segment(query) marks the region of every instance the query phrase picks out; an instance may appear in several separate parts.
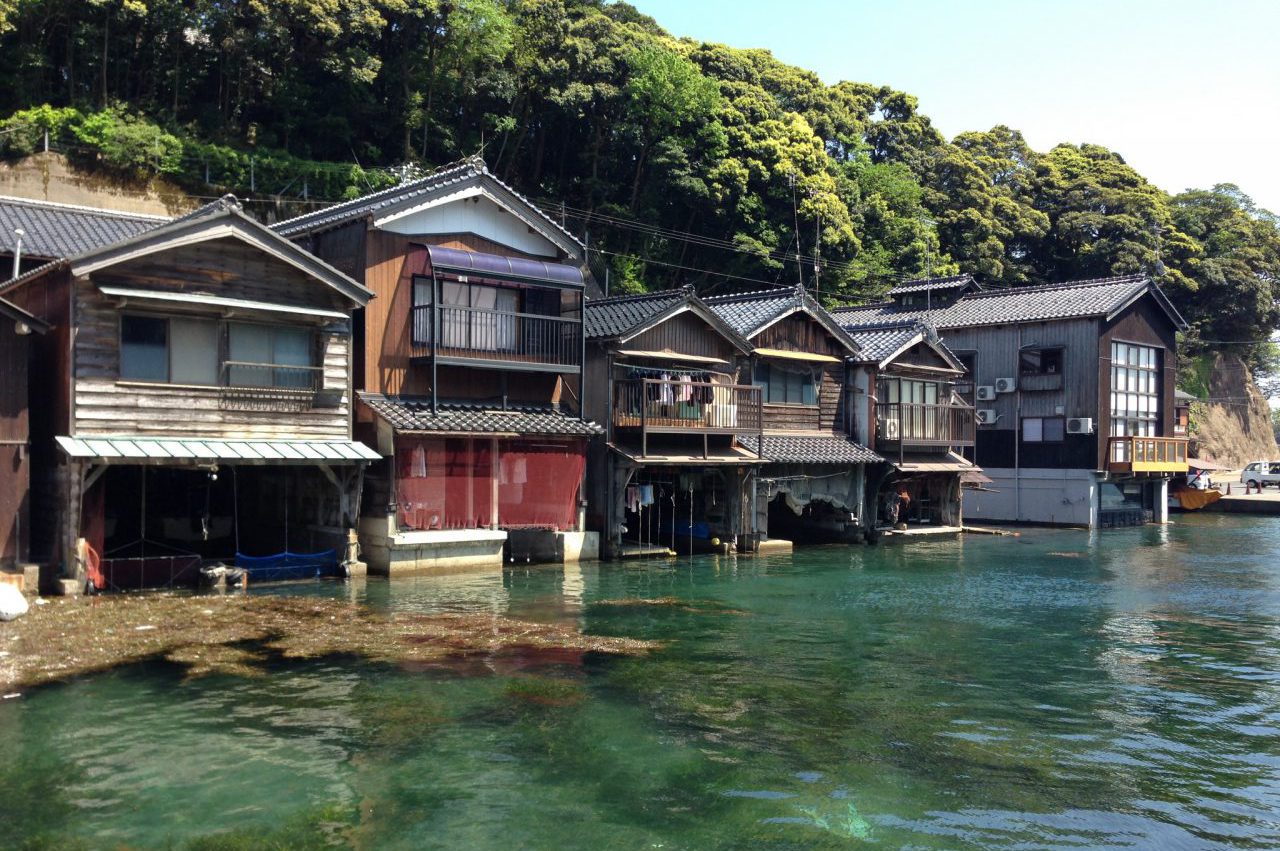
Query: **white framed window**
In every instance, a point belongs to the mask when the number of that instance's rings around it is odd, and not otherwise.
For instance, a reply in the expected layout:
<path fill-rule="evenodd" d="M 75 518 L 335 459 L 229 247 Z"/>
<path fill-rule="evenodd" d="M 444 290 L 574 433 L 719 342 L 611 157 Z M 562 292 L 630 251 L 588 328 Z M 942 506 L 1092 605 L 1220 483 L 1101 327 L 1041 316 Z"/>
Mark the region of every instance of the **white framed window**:
<path fill-rule="evenodd" d="M 1159 366 L 1159 351 L 1154 347 L 1118 342 L 1112 342 L 1111 383 L 1111 436 L 1156 436 L 1159 430 L 1160 398 L 1161 384 Z"/>

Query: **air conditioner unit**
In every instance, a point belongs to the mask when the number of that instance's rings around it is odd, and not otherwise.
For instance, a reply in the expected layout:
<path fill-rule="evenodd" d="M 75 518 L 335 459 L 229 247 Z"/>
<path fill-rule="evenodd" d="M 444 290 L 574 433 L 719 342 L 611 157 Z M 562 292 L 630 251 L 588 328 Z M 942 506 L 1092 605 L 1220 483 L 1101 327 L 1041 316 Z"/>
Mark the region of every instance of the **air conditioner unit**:
<path fill-rule="evenodd" d="M 976 409 L 975 414 L 977 424 L 986 425 L 995 424 L 997 417 L 997 413 L 995 409 Z"/>
<path fill-rule="evenodd" d="M 995 382 L 995 388 L 996 392 L 1001 394 L 1014 392 L 1017 388 L 1016 378 L 998 378 Z"/>
<path fill-rule="evenodd" d="M 1094 434 L 1094 422 L 1092 418 L 1068 418 L 1066 422 L 1066 432 L 1070 434 Z"/>
<path fill-rule="evenodd" d="M 996 397 L 996 390 L 994 386 L 988 385 L 981 385 L 976 388 L 976 399 L 979 401 L 993 401 Z"/>
<path fill-rule="evenodd" d="M 887 419 L 882 423 L 883 439 L 891 441 L 895 441 L 899 439 L 900 431 L 900 422 L 896 419 Z"/>

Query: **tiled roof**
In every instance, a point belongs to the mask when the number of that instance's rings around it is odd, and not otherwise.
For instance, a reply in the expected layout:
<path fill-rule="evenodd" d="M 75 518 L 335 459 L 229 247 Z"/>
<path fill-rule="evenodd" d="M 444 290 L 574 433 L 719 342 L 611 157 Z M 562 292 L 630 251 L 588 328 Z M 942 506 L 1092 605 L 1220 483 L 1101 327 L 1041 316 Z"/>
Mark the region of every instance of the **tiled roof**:
<path fill-rule="evenodd" d="M 780 288 L 705 298 L 706 303 L 728 324 L 745 337 L 749 337 L 762 327 L 786 312 L 793 309 L 800 303 L 801 297 L 796 288 Z"/>
<path fill-rule="evenodd" d="M 74 256 L 136 235 L 162 225 L 171 220 L 166 217 L 126 213 L 81 206 L 5 197 L 0 197 L 0 252 L 13 254 L 16 247 L 15 229 L 23 229 L 22 256 L 51 260 Z"/>
<path fill-rule="evenodd" d="M 768 461 L 778 463 L 817 463 L 821 464 L 870 463 L 882 462 L 884 458 L 868 448 L 837 434 L 808 436 L 776 435 L 765 434 L 763 438 L 763 453 L 758 449 L 756 436 L 746 436 L 738 438 L 744 447 L 754 452 L 758 452 Z"/>
<path fill-rule="evenodd" d="M 389 397 L 382 394 L 360 392 L 358 397 L 380 417 L 398 431 L 421 431 L 451 433 L 476 433 L 575 436 L 591 436 L 602 434 L 604 430 L 597 424 L 571 417 L 547 407 L 510 407 L 506 410 L 488 406 L 456 402 L 439 402 L 437 414 L 432 415 L 429 400 L 417 397 Z"/>
<path fill-rule="evenodd" d="M 325 229 L 393 207 L 414 196 L 431 193 L 484 176 L 526 206 L 562 236 L 577 246 L 583 246 L 580 240 L 548 216 L 528 199 L 489 172 L 483 160 L 477 156 L 443 166 L 424 177 L 280 222 L 272 226 L 280 234 L 290 236 L 310 231 Z"/>
<path fill-rule="evenodd" d="M 944 277 L 909 280 L 901 283 L 888 291 L 888 296 L 892 297 L 903 294 L 932 291 L 944 291 L 964 288 L 971 285 L 975 288 L 981 290 L 981 288 L 969 273 Z"/>
<path fill-rule="evenodd" d="M 896 353 L 924 330 L 923 324 L 913 319 L 861 326 L 846 326 L 846 330 L 862 350 L 861 359 L 868 362 L 880 362 Z"/>
<path fill-rule="evenodd" d="M 653 293 L 591 300 L 587 301 L 584 321 L 586 336 L 590 339 L 620 336 L 688 298 L 683 290 L 670 290 Z"/>
<path fill-rule="evenodd" d="M 1182 327 L 1186 323 L 1168 301 L 1158 286 L 1141 274 L 1034 287 L 1022 287 L 967 294 L 951 305 L 931 310 L 900 307 L 892 302 L 835 310 L 836 319 L 846 328 L 894 320 L 917 319 L 927 322 L 940 330 L 1012 323 L 1107 316 L 1123 308 L 1148 291 L 1158 299 L 1176 324 Z"/>

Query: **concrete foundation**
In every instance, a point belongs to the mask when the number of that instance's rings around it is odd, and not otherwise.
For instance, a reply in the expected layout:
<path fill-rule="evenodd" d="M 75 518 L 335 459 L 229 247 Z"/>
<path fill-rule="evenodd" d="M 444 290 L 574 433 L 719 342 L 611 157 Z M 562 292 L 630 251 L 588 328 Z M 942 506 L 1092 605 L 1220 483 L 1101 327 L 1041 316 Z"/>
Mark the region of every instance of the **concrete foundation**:
<path fill-rule="evenodd" d="M 499 530 L 451 530 L 399 532 L 395 526 L 393 517 L 363 518 L 360 524 L 360 544 L 363 557 L 370 574 L 387 576 L 413 572 L 449 572 L 467 568 L 489 567 L 500 568 L 503 563 L 503 547 L 507 540 L 507 532 Z"/>

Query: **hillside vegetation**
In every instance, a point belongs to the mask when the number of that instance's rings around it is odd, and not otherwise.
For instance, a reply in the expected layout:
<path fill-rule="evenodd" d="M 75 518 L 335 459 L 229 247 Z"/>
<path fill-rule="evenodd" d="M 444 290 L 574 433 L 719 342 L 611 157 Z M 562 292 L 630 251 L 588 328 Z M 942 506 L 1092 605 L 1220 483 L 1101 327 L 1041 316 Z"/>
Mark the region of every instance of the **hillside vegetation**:
<path fill-rule="evenodd" d="M 593 263 L 615 292 L 693 283 L 706 290 L 803 280 L 829 297 L 871 298 L 901 278 L 968 270 L 996 287 L 1145 271 L 1159 280 L 1193 324 L 1187 348 L 1236 352 L 1258 369 L 1270 353 L 1264 342 L 1279 323 L 1280 226 L 1235 186 L 1223 185 L 1171 196 L 1142 177 L 1118 153 L 1090 143 L 1033 152 L 1017 130 L 1002 126 L 943 139 L 911 94 L 867 82 L 825 83 L 810 71 L 781 63 L 766 51 L 676 39 L 627 4 L 582 0 L 13 0 L 0 6 L 0 116 L 0 153 L 13 158 L 41 148 L 46 130 L 56 148 L 105 168 L 167 175 L 199 196 L 228 189 L 250 197 L 308 202 L 345 197 L 389 184 L 421 168 L 481 152 L 494 172 L 546 206 L 593 246 Z"/>

